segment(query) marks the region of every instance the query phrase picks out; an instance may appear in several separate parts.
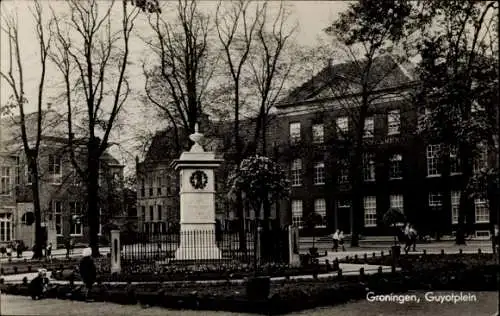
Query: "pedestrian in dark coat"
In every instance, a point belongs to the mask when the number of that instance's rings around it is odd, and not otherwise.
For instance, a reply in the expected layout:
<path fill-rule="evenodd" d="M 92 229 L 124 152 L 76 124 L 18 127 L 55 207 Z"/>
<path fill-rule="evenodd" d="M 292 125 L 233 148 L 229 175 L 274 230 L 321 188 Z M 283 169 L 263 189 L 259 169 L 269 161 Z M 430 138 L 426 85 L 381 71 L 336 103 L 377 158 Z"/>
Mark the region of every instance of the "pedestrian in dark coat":
<path fill-rule="evenodd" d="M 91 248 L 85 248 L 83 251 L 83 257 L 80 262 L 79 269 L 82 280 L 85 284 L 86 288 L 85 298 L 87 299 L 88 293 L 91 291 L 92 287 L 96 280 L 96 267 L 93 259 L 91 255 L 92 253 Z"/>

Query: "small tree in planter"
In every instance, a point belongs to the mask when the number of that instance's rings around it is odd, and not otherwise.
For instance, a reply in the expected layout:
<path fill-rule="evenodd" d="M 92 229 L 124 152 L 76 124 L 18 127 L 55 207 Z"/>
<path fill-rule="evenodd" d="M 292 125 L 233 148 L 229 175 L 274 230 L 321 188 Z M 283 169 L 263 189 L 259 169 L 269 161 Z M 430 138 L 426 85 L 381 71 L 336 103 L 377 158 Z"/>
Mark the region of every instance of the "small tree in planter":
<path fill-rule="evenodd" d="M 266 157 L 256 155 L 243 160 L 234 176 L 229 179 L 231 186 L 229 196 L 234 197 L 237 192 L 242 192 L 254 210 L 256 219 L 261 218 L 261 209 L 263 209 L 264 220 L 268 219 L 270 215 L 270 210 L 273 203 L 281 199 L 289 197 L 290 191 L 290 183 L 280 165 Z M 252 298 L 267 298 L 270 287 L 270 277 L 257 278 L 256 276 L 248 280 L 247 287 L 247 295 Z M 257 273 L 257 254 L 255 254 L 254 265 L 255 274 Z M 255 235 L 255 239 L 257 243 L 257 239 L 258 230 L 256 228 Z M 261 245 L 267 246 L 268 241 L 264 241 Z M 264 225 L 264 230 L 268 229 L 268 225 Z"/>
<path fill-rule="evenodd" d="M 310 254 L 312 258 L 316 258 L 318 255 L 318 250 L 315 246 L 315 236 L 316 234 L 315 230 L 316 226 L 320 225 L 322 221 L 322 219 L 321 215 L 315 212 L 311 212 L 307 217 L 305 223 L 306 227 L 312 234 L 313 239 L 313 243 L 312 248 L 309 249 Z"/>
<path fill-rule="evenodd" d="M 406 220 L 405 216 L 401 210 L 396 208 L 389 208 L 389 210 L 384 214 L 383 219 L 384 224 L 389 227 L 392 227 L 394 236 L 394 245 L 390 248 L 392 248 L 393 262 L 393 270 L 395 269 L 396 261 L 400 254 L 400 246 L 398 243 L 398 231 L 396 227 L 398 223 L 404 223 Z"/>

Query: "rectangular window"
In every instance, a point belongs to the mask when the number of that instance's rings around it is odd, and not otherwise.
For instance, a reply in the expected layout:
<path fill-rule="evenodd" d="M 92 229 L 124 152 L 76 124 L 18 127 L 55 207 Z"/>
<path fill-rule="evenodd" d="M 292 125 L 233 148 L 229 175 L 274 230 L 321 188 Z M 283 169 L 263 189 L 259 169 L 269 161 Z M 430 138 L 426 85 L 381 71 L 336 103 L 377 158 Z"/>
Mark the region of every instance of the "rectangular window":
<path fill-rule="evenodd" d="M 338 183 L 341 184 L 349 183 L 349 159 L 341 159 L 338 164 Z"/>
<path fill-rule="evenodd" d="M 162 221 L 162 205 L 157 205 L 157 221 Z"/>
<path fill-rule="evenodd" d="M 61 184 L 62 182 L 62 168 L 61 157 L 58 155 L 51 155 L 53 154 L 49 155 L 49 168 L 50 180 L 52 184 Z"/>
<path fill-rule="evenodd" d="M 33 172 L 32 168 L 28 165 L 27 165 L 25 170 L 27 185 L 31 185 L 33 182 Z"/>
<path fill-rule="evenodd" d="M 403 195 L 390 195 L 390 207 L 393 208 L 398 209 L 402 212 L 404 213 L 404 202 Z"/>
<path fill-rule="evenodd" d="M 322 218 L 322 222 L 316 227 L 326 227 L 327 220 L 326 219 L 326 203 L 325 199 L 315 199 L 314 204 L 314 209 L 315 213 L 320 214 Z"/>
<path fill-rule="evenodd" d="M 163 179 L 163 177 L 162 176 L 158 176 L 157 179 L 157 195 L 160 196 L 162 195 Z"/>
<path fill-rule="evenodd" d="M 18 156 L 15 157 L 16 161 L 15 177 L 15 183 L 16 185 L 20 185 L 21 183 L 21 166 L 20 157 Z"/>
<path fill-rule="evenodd" d="M 418 122 L 417 122 L 419 130 L 423 131 L 426 128 L 427 124 L 431 117 L 431 110 L 428 108 L 424 108 L 419 111 L 418 118 Z"/>
<path fill-rule="evenodd" d="M 440 160 L 439 156 L 441 148 L 439 144 L 435 144 L 433 145 L 428 145 L 427 148 L 426 152 L 427 164 L 427 176 L 439 176 L 441 175 L 440 170 Z"/>
<path fill-rule="evenodd" d="M 388 112 L 387 121 L 388 131 L 388 135 L 400 134 L 400 124 L 401 126 L 400 117 L 400 111 L 401 110 L 397 109 L 396 110 L 392 110 Z"/>
<path fill-rule="evenodd" d="M 295 143 L 300 142 L 301 138 L 301 126 L 300 122 L 293 122 L 289 124 L 289 138 L 291 143 Z"/>
<path fill-rule="evenodd" d="M 458 148 L 455 146 L 451 146 L 450 149 L 450 173 L 451 175 L 460 174 L 460 160 L 458 154 Z"/>
<path fill-rule="evenodd" d="M 374 118 L 372 117 L 367 117 L 366 119 L 365 117 L 364 132 L 364 137 L 366 138 L 370 138 L 374 136 Z"/>
<path fill-rule="evenodd" d="M 154 219 L 154 206 L 150 205 L 152 206 L 149 206 L 149 222 L 152 222 Z"/>
<path fill-rule="evenodd" d="M 4 242 L 9 241 L 11 241 L 12 237 L 12 231 L 13 227 L 12 222 L 12 217 L 10 213 L 0 213 L 0 241 Z"/>
<path fill-rule="evenodd" d="M 347 116 L 344 116 L 336 118 L 336 125 L 337 137 L 342 138 L 346 136 L 349 130 L 349 121 Z"/>
<path fill-rule="evenodd" d="M 314 165 L 314 184 L 316 185 L 320 185 L 325 183 L 325 169 L 324 162 L 316 162 Z"/>
<path fill-rule="evenodd" d="M 430 192 L 429 195 L 429 206 L 432 207 L 441 207 L 442 205 L 442 194 L 440 193 L 436 193 Z"/>
<path fill-rule="evenodd" d="M 401 179 L 402 177 L 402 155 L 400 154 L 395 154 L 391 156 L 390 161 L 389 178 L 392 179 Z"/>
<path fill-rule="evenodd" d="M 291 167 L 291 185 L 294 186 L 301 186 L 302 184 L 302 160 L 299 158 L 293 160 Z"/>
<path fill-rule="evenodd" d="M 367 227 L 375 227 L 377 223 L 376 208 L 376 197 L 374 196 L 367 196 L 365 197 L 364 198 L 364 226 Z"/>
<path fill-rule="evenodd" d="M 0 195 L 11 195 L 11 169 L 10 167 L 2 166 L 0 169 Z"/>
<path fill-rule="evenodd" d="M 297 227 L 302 227 L 303 223 L 303 205 L 302 200 L 293 200 L 291 201 L 292 215 L 292 224 Z"/>
<path fill-rule="evenodd" d="M 77 186 L 77 187 L 81 186 L 82 181 L 81 180 L 79 173 L 74 169 L 72 173 L 72 181 L 71 181 L 73 186 Z"/>
<path fill-rule="evenodd" d="M 145 206 L 141 206 L 141 220 L 143 223 L 146 222 L 146 208 Z"/>
<path fill-rule="evenodd" d="M 147 179 L 148 185 L 149 196 L 152 197 L 154 194 L 154 177 L 150 174 Z"/>
<path fill-rule="evenodd" d="M 55 226 L 56 230 L 56 235 L 61 236 L 63 235 L 63 217 L 62 202 L 60 201 L 53 201 L 52 204 L 53 209 L 54 213 Z"/>
<path fill-rule="evenodd" d="M 77 202 L 70 202 L 69 204 L 70 208 L 71 220 L 71 228 L 70 235 L 82 235 L 82 206 L 80 202 L 76 201 Z"/>
<path fill-rule="evenodd" d="M 141 186 L 140 193 L 140 197 L 145 197 L 145 183 L 144 179 L 141 179 L 140 182 Z"/>
<path fill-rule="evenodd" d="M 475 215 L 475 222 L 478 223 L 489 223 L 490 221 L 490 214 L 488 204 L 485 198 L 476 198 L 474 199 Z"/>
<path fill-rule="evenodd" d="M 375 166 L 374 155 L 370 153 L 367 153 L 363 154 L 363 171 L 364 181 L 375 181 Z"/>
<path fill-rule="evenodd" d="M 479 144 L 478 147 L 479 151 L 477 155 L 474 159 L 473 166 L 473 170 L 474 174 L 478 175 L 479 174 L 487 169 L 487 153 L 486 146 L 483 144 Z"/>
<path fill-rule="evenodd" d="M 322 124 L 314 124 L 312 125 L 313 143 L 318 144 L 323 144 L 324 142 L 324 125 Z"/>
<path fill-rule="evenodd" d="M 460 191 L 452 191 L 451 194 L 451 200 L 452 220 L 452 224 L 458 224 L 459 211 L 460 201 Z"/>

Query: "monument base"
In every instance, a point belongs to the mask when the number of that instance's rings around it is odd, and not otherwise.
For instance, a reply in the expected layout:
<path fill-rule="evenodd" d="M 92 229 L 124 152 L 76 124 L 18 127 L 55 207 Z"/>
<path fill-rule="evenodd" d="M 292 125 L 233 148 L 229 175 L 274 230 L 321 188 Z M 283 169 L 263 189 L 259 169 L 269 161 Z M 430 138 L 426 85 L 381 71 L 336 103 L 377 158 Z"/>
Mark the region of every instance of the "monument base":
<path fill-rule="evenodd" d="M 181 244 L 175 253 L 175 260 L 217 260 L 222 259 L 222 253 L 220 249 L 215 245 L 208 247 L 204 246 L 200 247 L 186 247 Z"/>

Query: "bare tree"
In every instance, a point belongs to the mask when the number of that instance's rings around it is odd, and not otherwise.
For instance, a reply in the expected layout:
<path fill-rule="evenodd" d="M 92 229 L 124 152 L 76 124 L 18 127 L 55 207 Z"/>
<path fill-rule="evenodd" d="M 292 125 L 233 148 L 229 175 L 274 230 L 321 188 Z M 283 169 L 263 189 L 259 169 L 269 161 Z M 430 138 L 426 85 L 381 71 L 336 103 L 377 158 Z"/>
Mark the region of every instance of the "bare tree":
<path fill-rule="evenodd" d="M 25 78 L 26 74 L 21 55 L 22 48 L 19 33 L 19 22 L 16 15 L 9 14 L 2 15 L 2 30 L 7 36 L 9 51 L 9 60 L 8 71 L 0 73 L 2 79 L 4 79 L 12 90 L 12 95 L 7 106 L 9 109 L 19 111 L 19 124 L 24 151 L 32 178 L 32 189 L 35 217 L 35 235 L 34 258 L 41 258 L 43 255 L 43 246 L 45 242 L 43 232 L 41 226 L 41 213 L 39 183 L 39 168 L 38 164 L 39 156 L 40 144 L 42 136 L 42 121 L 47 62 L 49 52 L 52 39 L 49 32 L 46 32 L 47 25 L 44 23 L 42 5 L 37 1 L 35 1 L 32 13 L 35 20 L 36 34 L 39 53 L 40 70 L 39 75 L 36 105 L 37 107 L 36 128 L 33 145 L 33 135 L 29 135 L 27 131 L 28 128 L 26 120 L 25 107 L 28 102 L 25 93 Z"/>
<path fill-rule="evenodd" d="M 363 168 L 363 157 L 365 153 L 364 139 L 365 129 L 365 120 L 375 109 L 375 104 L 388 95 L 382 85 L 388 75 L 392 75 L 393 67 L 386 68 L 377 63 L 377 59 L 381 57 L 387 49 L 405 35 L 405 20 L 411 12 L 409 5 L 404 1 L 391 1 L 381 5 L 366 1 L 351 4 L 347 11 L 341 14 L 339 19 L 332 24 L 327 30 L 342 49 L 352 69 L 347 69 L 347 74 L 339 78 L 334 74 L 330 73 L 324 74 L 331 79 L 333 75 L 333 80 L 328 79 L 334 97 L 343 96 L 338 100 L 346 100 L 345 105 L 350 121 L 354 123 L 354 129 L 351 135 L 343 135 L 339 125 L 336 129 L 340 137 L 348 140 L 351 149 L 350 166 L 350 178 L 352 189 L 352 207 L 353 215 L 351 247 L 358 246 L 360 229 L 362 225 L 363 213 L 363 193 L 362 186 L 364 181 Z"/>
<path fill-rule="evenodd" d="M 209 42 L 210 24 L 210 19 L 208 15 L 201 13 L 195 1 L 179 0 L 176 6 L 176 16 L 174 20 L 166 20 L 159 12 L 149 17 L 149 24 L 154 33 L 154 38 L 145 40 L 158 59 L 160 66 L 148 69 L 143 65 L 144 73 L 146 78 L 145 89 L 148 101 L 158 108 L 165 116 L 173 127 L 178 151 L 184 146 L 180 144 L 189 140 L 180 138 L 179 127 L 186 132 L 194 132 L 194 128 L 204 110 L 206 96 L 208 87 L 217 63 L 217 58 L 212 54 Z"/>
<path fill-rule="evenodd" d="M 99 225 L 98 210 L 98 182 L 101 156 L 110 146 L 109 138 L 116 120 L 126 101 L 130 90 L 126 74 L 127 65 L 129 57 L 129 42 L 135 19 L 140 11 L 137 7 L 129 10 L 127 2 L 123 2 L 121 12 L 121 19 L 118 24 L 120 29 L 115 32 L 112 14 L 115 7 L 115 1 L 103 3 L 94 0 L 80 1 L 72 0 L 67 3 L 71 14 L 66 18 L 56 19 L 54 30 L 57 44 L 51 55 L 55 63 L 59 65 L 59 69 L 64 79 L 66 94 L 68 133 L 69 146 L 71 151 L 71 158 L 73 166 L 85 181 L 87 188 L 87 213 L 89 229 L 89 242 L 94 257 L 99 255 L 98 240 L 98 229 Z M 86 163 L 82 165 L 75 159 L 77 147 L 74 143 L 73 125 L 76 118 L 72 115 L 79 109 L 79 102 L 80 97 L 85 105 L 83 120 L 86 124 L 86 133 L 80 141 L 84 143 L 86 148 Z"/>
<path fill-rule="evenodd" d="M 266 9 L 267 4 L 264 5 L 258 24 L 254 46 L 254 52 L 249 55 L 249 64 L 251 76 L 250 82 L 257 92 L 258 113 L 256 119 L 255 130 L 253 138 L 253 143 L 256 148 L 260 138 L 262 155 L 266 156 L 266 151 L 267 143 L 266 138 L 270 112 L 279 99 L 283 96 L 284 89 L 290 78 L 289 77 L 294 66 L 293 61 L 295 60 L 291 55 L 291 38 L 296 29 L 296 25 L 287 29 L 286 25 L 289 20 L 289 14 L 283 1 L 281 1 L 278 10 L 274 15 L 272 19 L 269 19 L 269 13 Z"/>
<path fill-rule="evenodd" d="M 247 0 L 242 0 L 223 5 L 222 0 L 218 3 L 215 16 L 215 25 L 222 49 L 222 53 L 224 56 L 224 62 L 227 67 L 223 73 L 229 75 L 230 79 L 229 85 L 232 96 L 230 99 L 233 106 L 233 128 L 232 135 L 233 141 L 231 154 L 229 158 L 234 165 L 239 166 L 240 162 L 243 157 L 243 146 L 240 133 L 240 114 L 243 102 L 242 97 L 242 83 L 244 71 L 244 67 L 247 63 L 251 50 L 253 41 L 259 26 L 259 17 L 265 9 L 265 5 L 261 5 Z M 244 225 L 245 221 L 244 216 L 242 195 L 239 191 L 236 195 L 236 212 L 239 219 L 239 231 L 240 249 L 246 248 Z M 254 4 L 255 11 L 252 17 L 251 6 Z"/>

